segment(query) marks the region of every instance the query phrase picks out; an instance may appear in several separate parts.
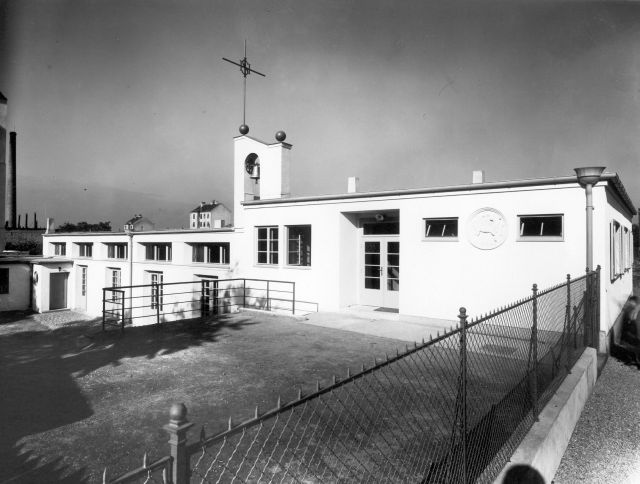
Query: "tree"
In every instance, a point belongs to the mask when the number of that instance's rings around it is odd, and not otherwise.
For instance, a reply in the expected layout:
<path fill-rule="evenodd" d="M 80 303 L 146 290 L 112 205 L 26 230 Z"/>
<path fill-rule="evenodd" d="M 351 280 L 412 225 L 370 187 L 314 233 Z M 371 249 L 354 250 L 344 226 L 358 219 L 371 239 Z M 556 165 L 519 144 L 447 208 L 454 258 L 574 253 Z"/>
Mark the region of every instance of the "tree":
<path fill-rule="evenodd" d="M 110 221 L 103 222 L 99 222 L 95 224 L 91 224 L 86 222 L 87 221 L 83 221 L 76 224 L 66 222 L 57 228 L 55 232 L 111 232 L 112 230 L 110 223 Z"/>

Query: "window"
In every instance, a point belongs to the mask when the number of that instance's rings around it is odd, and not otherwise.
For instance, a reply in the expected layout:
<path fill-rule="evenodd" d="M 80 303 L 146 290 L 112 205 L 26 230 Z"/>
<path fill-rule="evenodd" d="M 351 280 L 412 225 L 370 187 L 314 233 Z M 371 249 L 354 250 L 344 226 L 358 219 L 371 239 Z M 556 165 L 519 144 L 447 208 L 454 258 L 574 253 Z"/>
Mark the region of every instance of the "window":
<path fill-rule="evenodd" d="M 550 239 L 561 240 L 563 236 L 563 215 L 521 215 L 519 218 L 519 234 L 521 239 L 538 239 L 543 238 Z"/>
<path fill-rule="evenodd" d="M 9 268 L 0 268 L 0 294 L 9 294 Z"/>
<path fill-rule="evenodd" d="M 107 268 L 107 287 L 121 287 L 121 270 L 118 268 Z M 111 291 L 111 301 L 115 303 L 121 302 L 119 293 Z"/>
<path fill-rule="evenodd" d="M 93 243 L 78 243 L 79 255 L 79 257 L 88 257 L 86 258 L 92 257 L 92 249 Z"/>
<path fill-rule="evenodd" d="M 458 218 L 431 218 L 423 220 L 425 221 L 424 237 L 428 239 L 456 239 L 458 236 Z"/>
<path fill-rule="evenodd" d="M 126 259 L 127 257 L 128 248 L 126 243 L 107 243 L 107 257 L 111 259 Z"/>
<path fill-rule="evenodd" d="M 610 224 L 610 270 L 611 280 L 614 280 L 623 274 L 623 263 L 622 259 L 623 255 L 622 240 L 623 242 L 622 235 L 623 231 L 620 223 L 614 220 Z"/>
<path fill-rule="evenodd" d="M 230 243 L 197 243 L 192 245 L 192 262 L 199 263 L 222 264 L 229 264 Z"/>
<path fill-rule="evenodd" d="M 162 310 L 163 306 L 163 274 L 160 272 L 150 272 L 151 290 L 151 303 L 150 305 L 151 309 L 158 309 Z"/>
<path fill-rule="evenodd" d="M 278 227 L 259 227 L 257 230 L 257 264 L 278 264 L 278 236 L 279 238 Z"/>
<path fill-rule="evenodd" d="M 52 243 L 54 255 L 59 256 L 66 256 L 66 243 Z"/>
<path fill-rule="evenodd" d="M 303 266 L 311 266 L 311 225 L 302 225 L 300 226 L 288 226 L 287 265 Z"/>
<path fill-rule="evenodd" d="M 87 283 L 88 267 L 86 266 L 80 266 L 81 272 L 81 296 L 86 296 L 87 292 Z"/>
<path fill-rule="evenodd" d="M 362 226 L 364 235 L 394 235 L 399 234 L 399 223 L 396 219 L 396 221 L 376 222 L 365 222 Z"/>
<path fill-rule="evenodd" d="M 167 261 L 172 261 L 172 243 L 155 243 L 153 244 L 145 244 L 145 256 L 146 260 Z"/>

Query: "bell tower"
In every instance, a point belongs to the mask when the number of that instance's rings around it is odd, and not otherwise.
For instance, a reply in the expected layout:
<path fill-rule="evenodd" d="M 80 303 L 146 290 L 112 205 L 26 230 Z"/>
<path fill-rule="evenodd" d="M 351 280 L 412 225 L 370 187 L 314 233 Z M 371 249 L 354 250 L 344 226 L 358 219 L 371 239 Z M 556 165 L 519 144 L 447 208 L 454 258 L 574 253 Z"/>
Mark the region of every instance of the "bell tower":
<path fill-rule="evenodd" d="M 285 142 L 286 134 L 282 131 L 276 132 L 276 143 L 269 144 L 251 137 L 247 136 L 248 128 L 243 134 L 243 129 L 247 125 L 242 125 L 240 130 L 241 136 L 234 138 L 234 227 L 239 228 L 244 227 L 242 214 L 244 209 L 242 203 L 246 201 L 286 198 L 290 195 L 290 151 L 293 146 Z"/>

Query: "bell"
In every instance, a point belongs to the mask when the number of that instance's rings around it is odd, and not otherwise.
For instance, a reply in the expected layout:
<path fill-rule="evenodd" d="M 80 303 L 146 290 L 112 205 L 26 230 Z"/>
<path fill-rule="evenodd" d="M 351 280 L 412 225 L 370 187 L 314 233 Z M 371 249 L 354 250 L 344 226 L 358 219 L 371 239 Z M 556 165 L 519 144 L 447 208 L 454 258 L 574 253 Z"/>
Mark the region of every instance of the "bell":
<path fill-rule="evenodd" d="M 258 163 L 255 163 L 252 169 L 252 171 L 250 175 L 250 178 L 256 181 L 259 180 L 260 176 L 260 168 Z"/>

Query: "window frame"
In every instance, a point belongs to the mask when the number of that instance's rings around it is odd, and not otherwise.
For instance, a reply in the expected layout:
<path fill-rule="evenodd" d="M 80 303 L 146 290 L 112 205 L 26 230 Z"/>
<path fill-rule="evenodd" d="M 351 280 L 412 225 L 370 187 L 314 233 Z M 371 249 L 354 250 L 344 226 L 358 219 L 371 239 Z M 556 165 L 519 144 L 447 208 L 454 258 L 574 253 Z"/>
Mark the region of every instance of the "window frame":
<path fill-rule="evenodd" d="M 53 242 L 51 243 L 53 250 L 53 255 L 56 256 L 62 256 L 62 257 L 66 256 L 66 242 Z"/>
<path fill-rule="evenodd" d="M 312 265 L 312 224 L 299 224 L 297 225 L 289 225 L 285 226 L 286 232 L 286 265 L 290 267 L 303 268 L 310 268 Z M 301 250 L 302 244 L 302 240 L 299 235 L 298 239 L 292 239 L 290 233 L 291 229 L 297 229 L 300 228 L 308 229 L 308 249 L 304 251 Z M 292 252 L 291 247 L 292 240 L 296 240 L 299 245 L 297 251 Z M 291 253 L 298 253 L 298 263 L 291 263 Z M 303 258 L 306 259 L 305 263 L 301 263 Z"/>
<path fill-rule="evenodd" d="M 259 226 L 255 227 L 256 230 L 255 235 L 256 247 L 254 252 L 256 257 L 255 261 L 256 265 L 265 266 L 279 266 L 280 258 L 279 259 L 280 241 L 279 242 L 280 235 L 279 226 L 275 225 L 268 225 L 266 226 Z M 260 250 L 260 244 L 263 240 L 266 244 L 266 250 Z M 262 230 L 266 230 L 266 238 L 260 238 L 260 233 Z M 260 256 L 263 252 L 266 258 L 266 262 L 260 262 Z"/>
<path fill-rule="evenodd" d="M 532 214 L 518 214 L 517 219 L 518 235 L 515 241 L 522 242 L 563 242 L 565 231 L 564 214 L 558 213 L 536 213 Z M 523 231 L 522 218 L 551 218 L 554 217 L 560 217 L 560 223 L 561 235 L 521 235 Z M 542 231 L 544 226 L 544 222 L 542 222 Z"/>
<path fill-rule="evenodd" d="M 147 243 L 141 243 L 145 249 L 145 261 L 151 261 L 164 263 L 168 263 L 172 262 L 172 242 L 151 242 Z M 160 248 L 162 247 L 165 249 L 164 253 L 166 258 L 159 258 L 161 252 Z M 151 250 L 152 257 L 150 258 L 148 257 Z"/>
<path fill-rule="evenodd" d="M 124 242 L 110 242 L 105 244 L 107 247 L 107 259 L 122 260 L 128 260 L 128 243 Z M 123 257 L 117 257 L 118 248 L 122 248 L 124 253 Z M 109 254 L 113 253 L 113 255 Z"/>
<path fill-rule="evenodd" d="M 192 250 L 192 255 L 191 260 L 193 264 L 205 264 L 223 266 L 228 266 L 230 263 L 230 242 L 199 242 L 197 243 L 190 243 Z M 196 253 L 200 248 L 202 251 L 202 261 L 196 260 Z M 216 248 L 220 261 L 217 262 L 211 257 Z"/>
<path fill-rule="evenodd" d="M 80 258 L 84 258 L 88 259 L 93 257 L 92 254 L 93 244 L 92 242 L 86 243 L 88 242 L 77 242 L 76 244 L 78 247 L 78 257 Z"/>
<path fill-rule="evenodd" d="M 424 217 L 422 223 L 422 241 L 433 242 L 455 242 L 459 241 L 460 234 L 459 231 L 459 217 Z M 450 221 L 455 222 L 455 229 L 456 235 L 428 235 L 430 232 L 430 227 L 428 228 L 429 222 L 441 222 L 444 221 Z M 443 229 L 443 234 L 447 225 L 446 223 Z"/>

